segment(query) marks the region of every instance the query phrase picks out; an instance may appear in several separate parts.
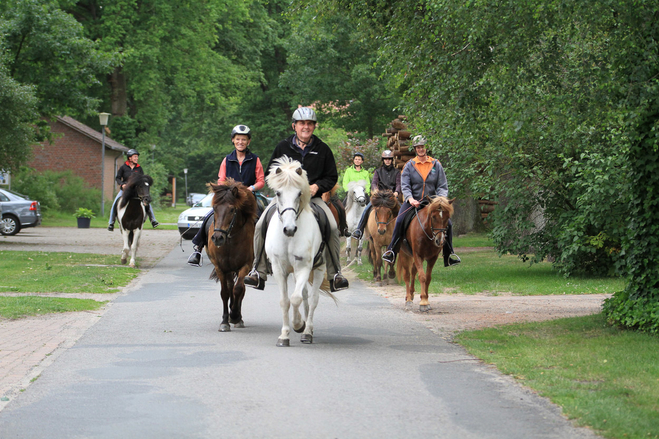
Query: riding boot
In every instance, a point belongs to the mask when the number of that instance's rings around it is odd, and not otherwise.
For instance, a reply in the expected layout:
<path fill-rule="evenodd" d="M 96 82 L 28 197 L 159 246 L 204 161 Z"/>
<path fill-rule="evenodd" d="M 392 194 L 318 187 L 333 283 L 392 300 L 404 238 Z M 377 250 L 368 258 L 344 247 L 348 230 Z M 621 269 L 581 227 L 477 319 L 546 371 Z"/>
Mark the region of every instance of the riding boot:
<path fill-rule="evenodd" d="M 114 225 L 116 218 L 116 206 L 117 200 L 115 199 L 111 208 L 110 217 L 109 219 L 108 230 L 112 232 L 114 229 Z"/>
<path fill-rule="evenodd" d="M 452 223 L 449 218 L 447 234 L 446 238 L 443 249 L 442 248 L 444 262 L 444 266 L 447 267 L 461 263 L 461 259 L 454 252 L 452 245 Z"/>
<path fill-rule="evenodd" d="M 259 290 L 265 290 L 265 279 L 261 278 L 259 273 L 254 267 L 244 279 L 244 284 Z"/>
<path fill-rule="evenodd" d="M 154 228 L 158 227 L 159 223 L 155 218 L 155 216 L 152 209 L 152 207 L 150 204 L 146 206 L 146 212 L 148 216 L 149 217 L 153 228 Z"/>
<path fill-rule="evenodd" d="M 352 234 L 352 238 L 357 239 L 361 239 L 363 236 L 363 232 L 367 223 L 370 212 L 372 208 L 372 203 L 368 203 L 361 217 L 356 229 Z"/>
<path fill-rule="evenodd" d="M 194 266 L 198 267 L 202 267 L 203 266 L 201 250 L 203 249 L 196 245 L 193 246 L 193 251 L 192 255 L 188 258 L 188 264 Z"/>

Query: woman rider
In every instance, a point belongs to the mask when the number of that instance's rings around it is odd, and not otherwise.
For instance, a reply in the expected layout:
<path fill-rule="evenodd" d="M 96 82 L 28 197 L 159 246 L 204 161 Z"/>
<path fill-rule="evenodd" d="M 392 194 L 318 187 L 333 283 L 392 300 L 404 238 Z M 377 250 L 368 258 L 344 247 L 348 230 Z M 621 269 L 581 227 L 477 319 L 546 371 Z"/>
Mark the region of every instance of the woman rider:
<path fill-rule="evenodd" d="M 348 188 L 350 182 L 363 180 L 366 182 L 365 191 L 366 193 L 370 193 L 370 186 L 371 188 L 370 180 L 371 180 L 369 171 L 363 168 L 362 165 L 364 161 L 364 155 L 360 152 L 355 152 L 353 156 L 353 165 L 347 168 L 344 175 L 343 180 L 343 188 L 346 192 L 350 189 Z"/>
<path fill-rule="evenodd" d="M 412 208 L 420 209 L 423 198 L 434 196 L 448 197 L 448 186 L 444 170 L 440 162 L 427 155 L 426 146 L 426 139 L 421 136 L 416 136 L 413 141 L 416 157 L 406 163 L 401 175 L 401 184 L 404 202 L 399 211 L 396 221 L 391 242 L 382 256 L 383 260 L 393 264 L 399 249 L 400 240 L 402 233 L 402 225 L 407 212 Z M 445 266 L 457 264 L 461 262 L 459 257 L 453 253 L 452 242 L 452 224 L 449 218 L 447 234 L 443 250 Z"/>
<path fill-rule="evenodd" d="M 238 125 L 233 128 L 231 135 L 231 140 L 234 146 L 235 150 L 225 157 L 221 164 L 218 174 L 218 179 L 217 184 L 221 184 L 230 178 L 247 186 L 250 191 L 254 192 L 263 188 L 265 184 L 264 169 L 258 156 L 250 152 L 249 147 L 251 140 L 251 133 L 249 127 L 245 125 Z M 204 218 L 201 228 L 192 240 L 193 246 L 193 252 L 188 260 L 188 264 L 195 266 L 201 266 L 201 251 L 207 242 L 206 223 L 213 214 L 213 209 Z"/>
<path fill-rule="evenodd" d="M 381 156 L 383 165 L 374 172 L 371 187 L 375 188 L 374 191 L 391 190 L 397 199 L 401 191 L 401 172 L 397 168 L 393 166 L 393 160 L 394 156 L 392 150 L 385 150 Z M 361 239 L 373 204 L 369 202 L 364 211 L 357 227 L 351 236 L 355 239 Z"/>
<path fill-rule="evenodd" d="M 116 217 L 117 202 L 122 195 L 124 187 L 132 173 L 144 174 L 142 167 L 138 164 L 139 154 L 135 149 L 129 149 L 126 154 L 127 156 L 127 161 L 118 169 L 115 180 L 120 189 L 112 205 L 110 213 L 108 229 L 110 231 L 114 231 L 114 224 Z M 151 205 L 150 204 L 146 206 L 146 212 L 150 219 L 153 228 L 156 228 L 159 224 L 154 215 Z"/>

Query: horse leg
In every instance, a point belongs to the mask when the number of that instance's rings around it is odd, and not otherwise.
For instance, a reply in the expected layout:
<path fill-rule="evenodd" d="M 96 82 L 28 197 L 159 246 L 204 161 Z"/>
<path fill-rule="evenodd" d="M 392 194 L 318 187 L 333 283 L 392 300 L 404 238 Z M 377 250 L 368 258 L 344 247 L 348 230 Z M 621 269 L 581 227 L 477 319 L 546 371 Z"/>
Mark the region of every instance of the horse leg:
<path fill-rule="evenodd" d="M 221 283 L 221 287 L 220 296 L 222 300 L 223 304 L 223 309 L 222 320 L 218 332 L 230 332 L 231 330 L 229 322 L 230 311 L 229 310 L 229 304 L 232 292 L 233 284 L 233 280 L 229 274 L 229 276 L 224 273 L 216 268 L 215 270 Z"/>
<path fill-rule="evenodd" d="M 133 230 L 133 235 L 132 242 L 130 246 L 130 260 L 129 265 L 131 268 L 135 268 L 136 264 L 136 255 L 138 244 L 142 229 L 141 228 Z"/>
<path fill-rule="evenodd" d="M 237 281 L 233 287 L 233 290 L 231 306 L 230 323 L 234 324 L 236 328 L 244 328 L 245 326 L 242 317 L 241 308 L 242 310 L 242 303 L 245 293 L 245 288 L 244 279 L 250 268 L 249 266 L 244 266 L 239 272 L 237 276 Z"/>
<path fill-rule="evenodd" d="M 322 283 L 325 277 L 325 266 L 323 266 L 313 271 L 313 284 L 311 284 L 311 293 L 309 297 L 309 305 L 306 317 L 306 323 L 304 332 L 301 337 L 301 342 L 307 344 L 313 343 L 313 331 L 314 327 L 313 322 L 314 313 L 319 301 L 319 291 Z M 307 283 L 307 288 L 310 286 Z"/>
<path fill-rule="evenodd" d="M 406 270 L 408 270 L 408 280 L 406 280 L 406 309 L 411 309 L 413 304 L 414 297 L 415 291 L 415 281 L 417 273 L 417 267 L 414 261 L 415 257 L 407 258 Z"/>
<path fill-rule="evenodd" d="M 273 274 L 279 286 L 280 292 L 280 306 L 282 310 L 283 319 L 282 330 L 277 342 L 277 347 L 285 347 L 290 346 L 290 341 L 289 337 L 290 331 L 290 322 L 289 318 L 290 300 L 288 296 L 288 275 L 283 272 L 279 264 L 273 263 L 272 270 L 273 268 Z"/>
<path fill-rule="evenodd" d="M 356 256 L 358 265 L 362 265 L 362 258 L 361 256 L 363 248 L 363 239 L 359 239 L 358 242 L 358 246 L 356 252 Z"/>
<path fill-rule="evenodd" d="M 347 254 L 346 262 L 349 263 L 351 258 L 351 241 L 352 239 L 349 235 L 346 239 L 346 256 Z"/>
<path fill-rule="evenodd" d="M 128 259 L 128 255 L 130 250 L 130 245 L 129 241 L 130 231 L 123 229 L 122 230 L 122 236 L 124 243 L 121 256 L 121 262 L 122 264 L 126 264 Z"/>
<path fill-rule="evenodd" d="M 301 317 L 300 308 L 304 300 L 304 296 L 308 294 L 305 290 L 308 283 L 310 272 L 310 268 L 304 267 L 295 270 L 295 286 L 294 291 L 290 298 L 291 304 L 293 307 L 293 328 L 295 332 L 300 333 L 304 331 L 306 323 Z"/>
<path fill-rule="evenodd" d="M 375 246 L 373 237 L 371 236 L 369 239 L 369 250 L 373 264 L 373 277 L 374 281 L 379 282 L 381 281 L 380 272 L 381 274 L 381 268 L 382 262 L 376 246 Z"/>
<path fill-rule="evenodd" d="M 435 264 L 438 256 L 436 256 L 427 261 L 426 272 L 420 272 L 419 278 L 421 286 L 420 301 L 420 306 L 419 310 L 422 312 L 426 312 L 431 309 L 429 304 L 428 297 L 429 284 L 430 284 L 432 276 L 432 271 Z"/>

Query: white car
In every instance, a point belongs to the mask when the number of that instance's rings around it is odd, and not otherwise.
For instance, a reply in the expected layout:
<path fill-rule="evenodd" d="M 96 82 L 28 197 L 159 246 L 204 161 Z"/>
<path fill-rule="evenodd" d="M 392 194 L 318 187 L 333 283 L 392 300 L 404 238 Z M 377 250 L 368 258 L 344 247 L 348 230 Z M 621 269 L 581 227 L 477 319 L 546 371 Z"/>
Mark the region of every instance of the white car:
<path fill-rule="evenodd" d="M 203 219 L 212 209 L 211 205 L 214 194 L 211 193 L 206 195 L 202 200 L 198 202 L 192 207 L 184 211 L 179 215 L 178 222 L 178 229 L 183 238 L 190 240 L 194 237 L 201 227 Z"/>

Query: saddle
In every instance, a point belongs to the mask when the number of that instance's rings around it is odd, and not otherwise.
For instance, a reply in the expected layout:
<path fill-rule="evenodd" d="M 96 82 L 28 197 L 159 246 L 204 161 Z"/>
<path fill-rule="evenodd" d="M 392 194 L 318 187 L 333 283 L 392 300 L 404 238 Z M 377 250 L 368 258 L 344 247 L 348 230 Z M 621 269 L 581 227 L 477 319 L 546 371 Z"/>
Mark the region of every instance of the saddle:
<path fill-rule="evenodd" d="M 310 206 L 319 226 L 322 238 L 322 242 L 317 253 L 314 258 L 313 268 L 316 268 L 323 263 L 323 253 L 325 248 L 331 237 L 331 228 L 329 220 L 323 209 L 314 203 L 310 203 Z M 264 241 L 266 236 L 269 223 L 276 210 L 275 207 L 266 211 L 264 220 L 262 226 L 262 234 Z"/>
<path fill-rule="evenodd" d="M 401 242 L 403 246 L 401 250 L 405 251 L 407 254 L 412 255 L 413 252 L 411 246 L 406 238 L 406 233 L 412 221 L 416 218 L 418 210 L 425 208 L 430 202 L 426 197 L 421 201 L 421 205 L 419 209 L 415 209 L 411 208 L 405 214 L 402 224 L 401 237 L 402 237 Z"/>

